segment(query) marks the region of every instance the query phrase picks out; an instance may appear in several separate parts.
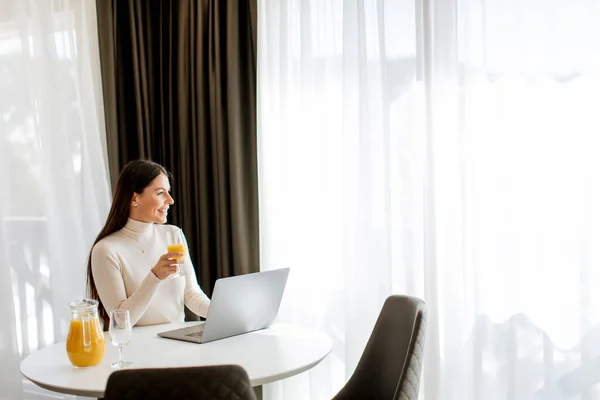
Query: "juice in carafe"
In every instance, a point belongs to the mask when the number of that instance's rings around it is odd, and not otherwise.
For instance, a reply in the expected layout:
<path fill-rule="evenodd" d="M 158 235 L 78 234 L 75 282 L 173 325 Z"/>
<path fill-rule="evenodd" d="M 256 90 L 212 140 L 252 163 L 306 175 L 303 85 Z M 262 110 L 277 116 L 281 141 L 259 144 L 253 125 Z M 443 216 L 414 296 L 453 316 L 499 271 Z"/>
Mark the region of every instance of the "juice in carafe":
<path fill-rule="evenodd" d="M 71 322 L 66 344 L 67 355 L 72 364 L 77 367 L 88 367 L 100 364 L 104 356 L 105 348 L 105 338 L 99 320 L 97 312 L 98 302 L 94 300 L 83 299 L 70 303 L 72 314 Z"/>

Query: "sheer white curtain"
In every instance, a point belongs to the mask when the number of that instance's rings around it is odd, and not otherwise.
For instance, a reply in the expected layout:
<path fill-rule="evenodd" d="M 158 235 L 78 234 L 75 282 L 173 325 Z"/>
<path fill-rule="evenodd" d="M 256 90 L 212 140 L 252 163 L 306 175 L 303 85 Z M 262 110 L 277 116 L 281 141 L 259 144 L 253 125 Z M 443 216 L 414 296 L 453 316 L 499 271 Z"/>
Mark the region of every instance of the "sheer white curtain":
<path fill-rule="evenodd" d="M 19 369 L 20 360 L 36 349 L 66 338 L 70 316 L 68 302 L 85 294 L 85 280 L 87 252 L 108 211 L 110 196 L 103 139 L 104 129 L 95 7 L 95 1 L 3 0 L 0 4 L 0 188 L 0 311 L 0 399 L 33 398 L 34 385 L 23 382 Z"/>
<path fill-rule="evenodd" d="M 594 177 L 599 170 L 600 114 L 596 110 L 600 94 L 600 3 L 593 0 L 558 1 L 478 0 L 259 1 L 259 6 L 259 166 L 262 269 L 292 266 L 280 319 L 321 329 L 334 339 L 334 350 L 326 361 L 310 372 L 265 388 L 266 399 L 325 399 L 336 393 L 353 371 L 384 300 L 390 293 L 405 293 L 425 298 L 430 309 L 422 397 L 427 400 L 532 399 L 600 399 L 600 252 L 600 180 Z"/>

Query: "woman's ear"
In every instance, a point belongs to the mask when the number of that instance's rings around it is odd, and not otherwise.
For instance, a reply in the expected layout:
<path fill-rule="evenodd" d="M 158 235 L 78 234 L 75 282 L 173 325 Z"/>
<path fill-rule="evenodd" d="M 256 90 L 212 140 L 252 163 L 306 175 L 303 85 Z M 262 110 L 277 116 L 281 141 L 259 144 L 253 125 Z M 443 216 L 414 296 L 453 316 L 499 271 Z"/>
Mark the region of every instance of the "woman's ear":
<path fill-rule="evenodd" d="M 138 205 L 138 198 L 137 193 L 134 193 L 132 197 L 132 198 L 131 202 L 132 206 L 137 207 Z"/>

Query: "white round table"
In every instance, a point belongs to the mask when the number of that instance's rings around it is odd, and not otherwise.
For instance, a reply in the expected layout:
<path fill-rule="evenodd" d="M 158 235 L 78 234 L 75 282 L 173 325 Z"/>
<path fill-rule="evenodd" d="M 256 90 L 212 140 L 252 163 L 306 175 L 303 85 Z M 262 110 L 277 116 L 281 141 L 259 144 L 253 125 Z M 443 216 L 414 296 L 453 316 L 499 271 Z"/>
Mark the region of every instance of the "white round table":
<path fill-rule="evenodd" d="M 157 337 L 157 333 L 197 323 L 197 322 L 169 324 L 134 328 L 131 343 L 123 349 L 123 358 L 133 363 L 130 368 L 160 368 L 236 364 L 242 366 L 248 373 L 252 386 L 258 386 L 286 378 L 308 370 L 313 367 L 329 354 L 332 349 L 332 340 L 326 335 L 317 331 L 286 324 L 276 324 L 266 329 L 203 344 L 198 344 Z M 109 365 L 118 359 L 118 353 L 107 336 L 106 351 L 103 361 L 99 366 L 78 369 L 71 366 L 66 353 L 65 342 L 60 342 L 39 350 L 24 359 L 21 364 L 21 371 L 24 376 L 39 386 L 56 392 L 91 397 L 103 397 L 108 377 L 114 370 Z"/>

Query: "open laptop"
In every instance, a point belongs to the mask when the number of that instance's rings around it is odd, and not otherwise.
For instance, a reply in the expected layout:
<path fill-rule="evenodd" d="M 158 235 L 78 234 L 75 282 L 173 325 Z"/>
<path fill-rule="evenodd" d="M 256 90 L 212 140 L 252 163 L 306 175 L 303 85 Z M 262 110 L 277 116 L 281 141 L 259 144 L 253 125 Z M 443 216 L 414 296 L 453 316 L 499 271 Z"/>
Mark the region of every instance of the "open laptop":
<path fill-rule="evenodd" d="M 206 320 L 200 324 L 189 327 L 158 333 L 161 337 L 199 343 L 204 343 L 266 328 L 271 324 L 277 315 L 289 273 L 289 268 L 279 269 L 254 273 L 219 279 L 216 281 Z"/>

